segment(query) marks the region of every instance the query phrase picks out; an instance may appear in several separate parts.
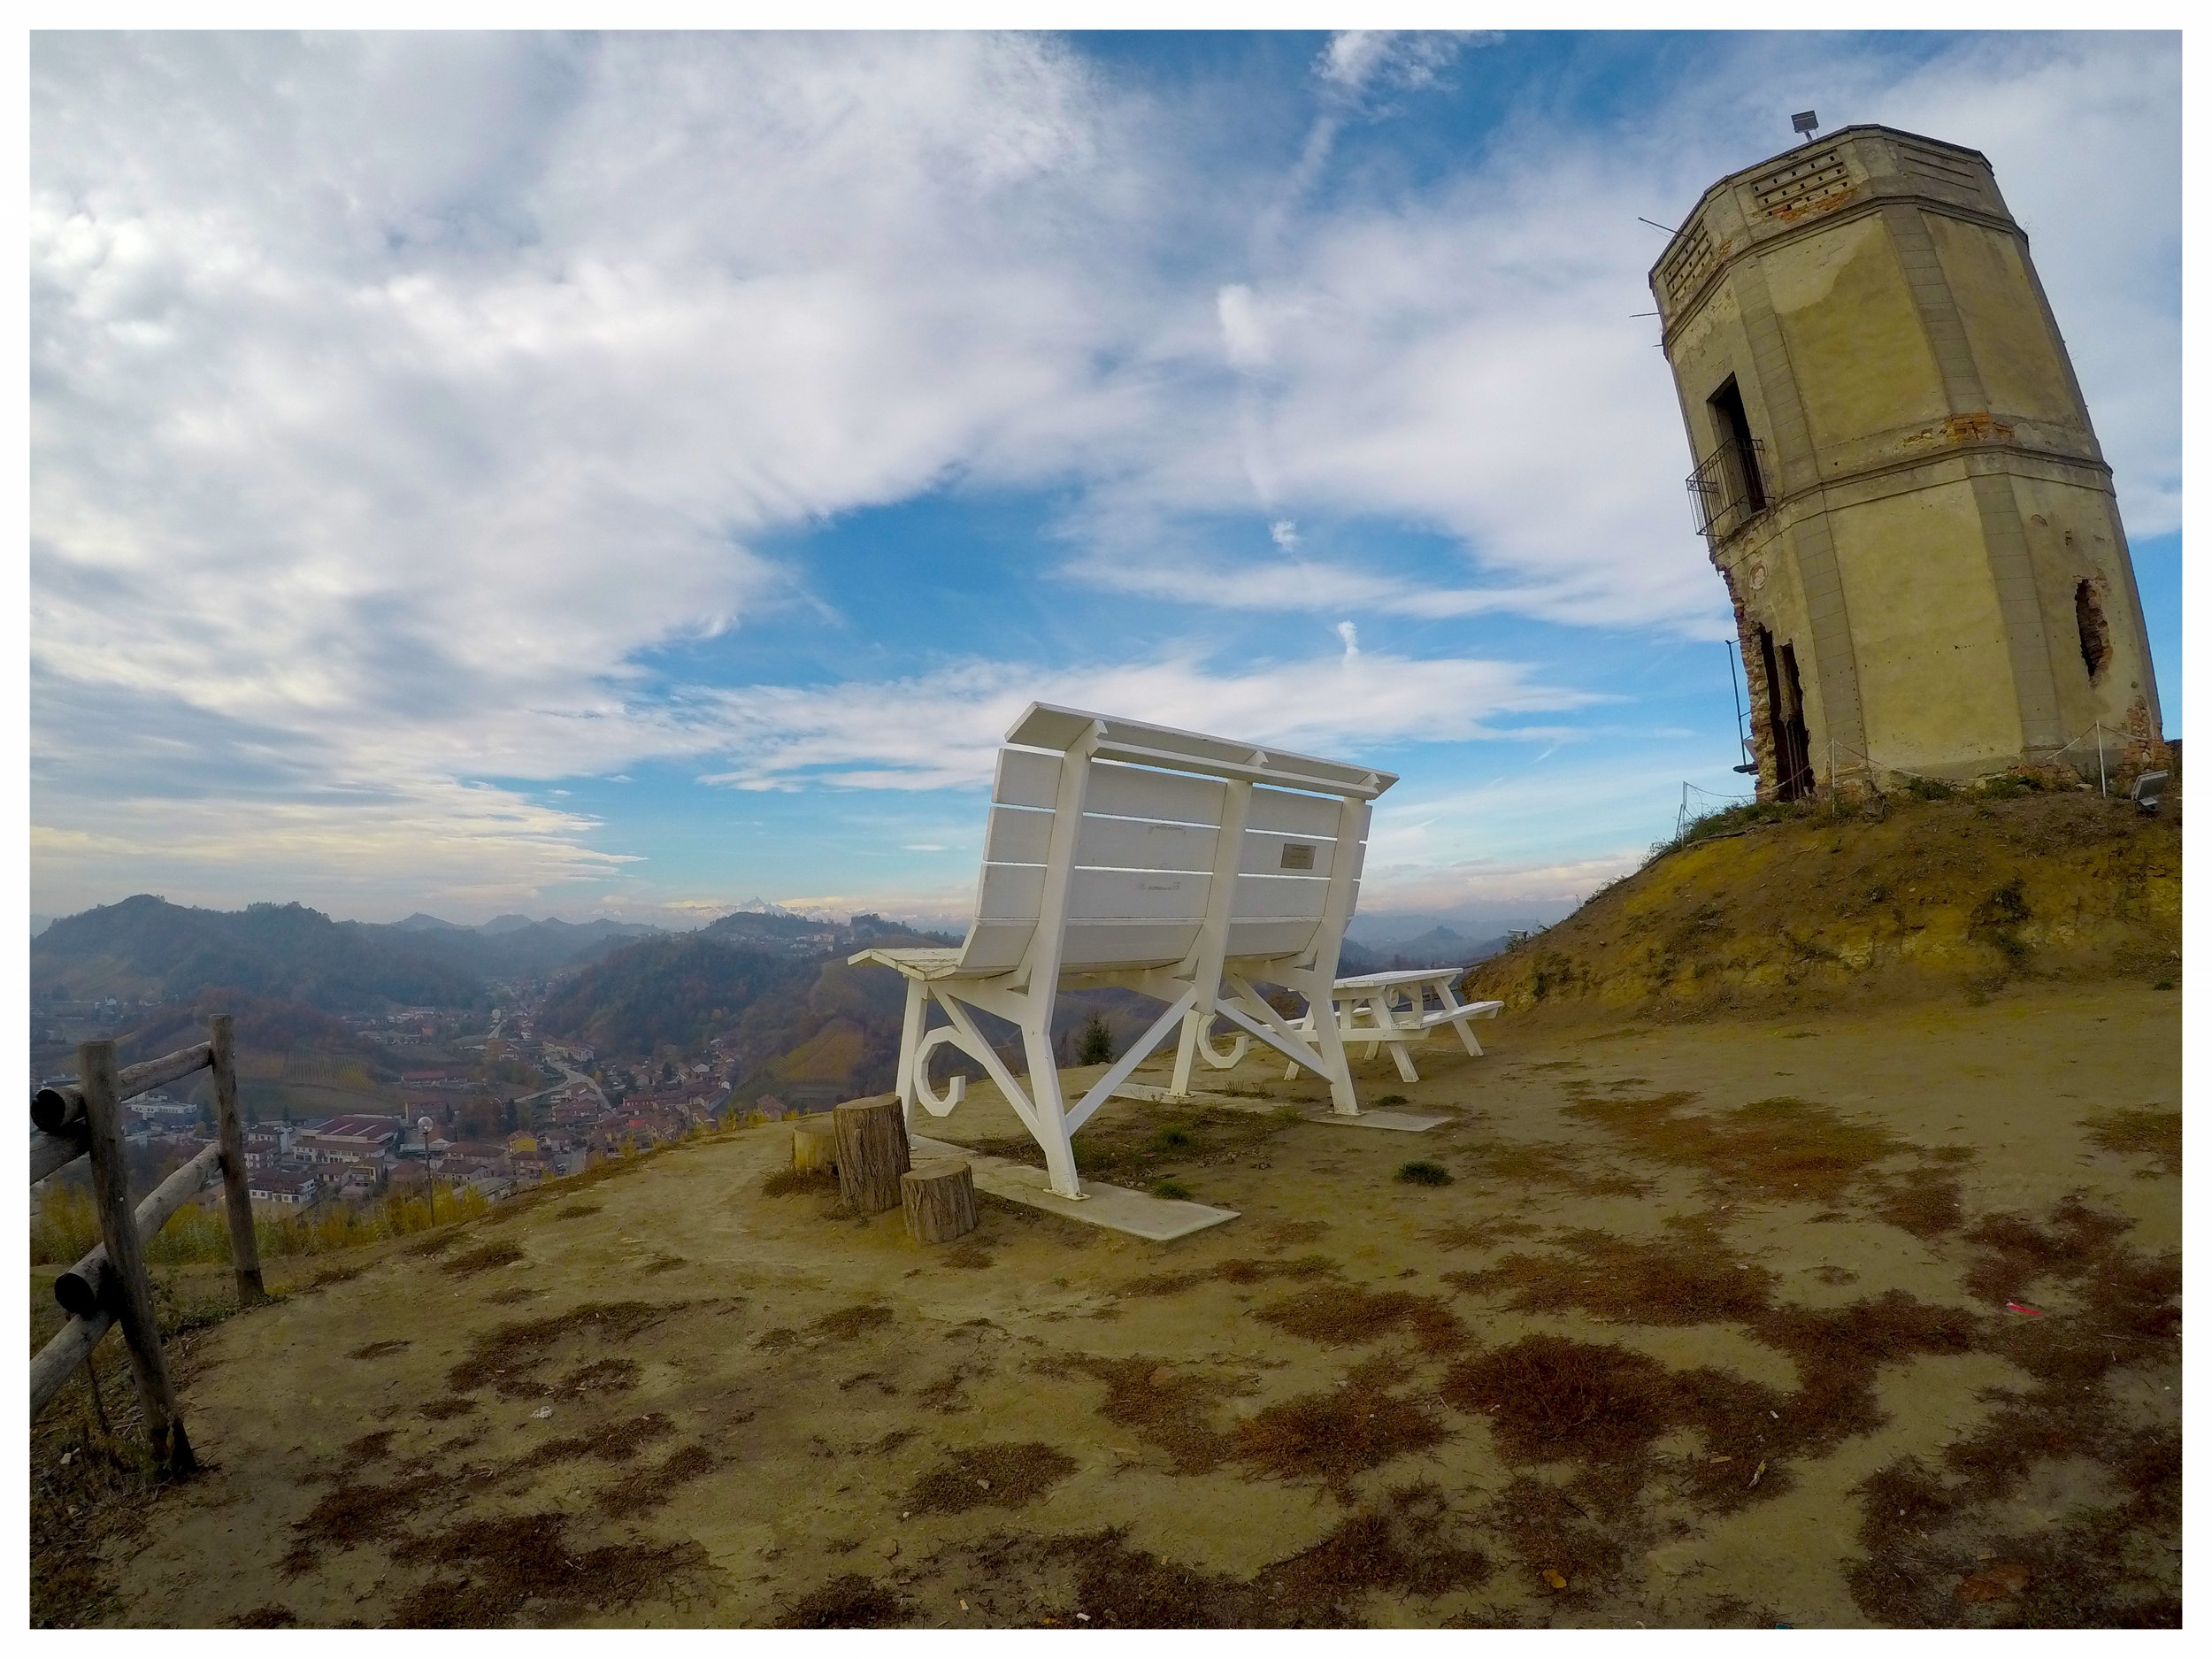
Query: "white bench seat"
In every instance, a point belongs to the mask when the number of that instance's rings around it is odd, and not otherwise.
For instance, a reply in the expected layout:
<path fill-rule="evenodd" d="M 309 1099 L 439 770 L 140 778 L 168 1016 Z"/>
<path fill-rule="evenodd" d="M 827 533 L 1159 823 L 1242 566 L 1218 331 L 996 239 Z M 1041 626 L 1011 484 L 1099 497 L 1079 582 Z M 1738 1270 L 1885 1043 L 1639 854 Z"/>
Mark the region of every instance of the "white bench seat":
<path fill-rule="evenodd" d="M 1258 980 L 1290 986 L 1313 1003 L 1326 999 L 1356 895 L 1372 801 L 1397 780 L 1391 772 L 1038 703 L 1016 723 L 998 756 L 974 920 L 959 949 L 868 949 L 849 959 L 894 968 L 909 982 L 896 1086 L 910 1123 L 915 1104 L 942 1117 L 960 1101 L 964 1079 L 938 1096 L 927 1082 L 930 1056 L 949 1045 L 982 1064 L 1044 1150 L 1054 1192 L 1080 1197 L 1069 1138 L 1179 1026 L 1174 1094 L 1187 1094 L 1194 1060 L 1232 1065 L 1255 1038 L 1330 1080 L 1334 1110 L 1356 1116 L 1359 1106 L 1335 1027 L 1301 1033 L 1253 988 Z M 1069 1107 L 1061 1095 L 1050 1025 L 1058 991 L 1105 985 L 1131 989 L 1167 1004 L 1164 1014 L 1079 1101 Z M 1026 1064 L 1026 1088 L 975 1028 L 971 1009 L 1002 1017 L 1018 1026 Z M 1238 1027 L 1231 1056 L 1217 1054 L 1207 1035 L 1217 1017 Z M 949 1023 L 930 1028 L 933 1006 Z"/>

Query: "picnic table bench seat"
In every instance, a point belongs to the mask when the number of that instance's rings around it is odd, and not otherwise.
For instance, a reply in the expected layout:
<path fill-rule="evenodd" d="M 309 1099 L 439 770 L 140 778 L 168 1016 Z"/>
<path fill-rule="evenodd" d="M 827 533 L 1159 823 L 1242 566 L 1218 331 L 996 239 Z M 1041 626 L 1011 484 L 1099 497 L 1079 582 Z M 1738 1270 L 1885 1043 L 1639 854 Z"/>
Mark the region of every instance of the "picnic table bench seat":
<path fill-rule="evenodd" d="M 1484 1053 L 1470 1023 L 1476 1018 L 1495 1018 L 1505 1005 L 1498 1000 L 1461 1003 L 1455 989 L 1468 970 L 1462 966 L 1391 971 L 1337 979 L 1332 988 L 1331 1003 L 1336 1012 L 1340 1040 L 1348 1044 L 1365 1041 L 1367 1058 L 1372 1059 L 1382 1047 L 1389 1047 L 1399 1077 L 1408 1083 L 1420 1080 L 1409 1051 L 1440 1026 L 1451 1025 L 1469 1056 L 1479 1057 Z M 1315 1015 L 1311 1007 L 1294 1028 L 1306 1034 L 1311 1033 Z M 1294 1062 L 1286 1075 L 1294 1079 L 1302 1068 Z M 1425 1006 L 1431 997 L 1438 1003 L 1433 1010 Z"/>

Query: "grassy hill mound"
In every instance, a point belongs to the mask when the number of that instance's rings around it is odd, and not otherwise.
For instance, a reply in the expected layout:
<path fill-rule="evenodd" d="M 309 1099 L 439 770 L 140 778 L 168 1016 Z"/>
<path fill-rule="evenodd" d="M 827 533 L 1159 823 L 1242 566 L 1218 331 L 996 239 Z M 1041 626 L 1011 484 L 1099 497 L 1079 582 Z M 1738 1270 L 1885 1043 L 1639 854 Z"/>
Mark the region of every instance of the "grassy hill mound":
<path fill-rule="evenodd" d="M 1565 921 L 1478 966 L 1468 978 L 1471 995 L 1503 1000 L 1515 1014 L 1672 1016 L 1986 995 L 2017 980 L 2122 978 L 2171 986 L 2180 974 L 2181 846 L 2177 806 L 2147 819 L 2125 803 L 2074 792 L 2003 799 L 1892 800 L 1832 819 L 1823 809 L 1752 808 L 1704 821 L 1633 875 L 1601 891 Z"/>

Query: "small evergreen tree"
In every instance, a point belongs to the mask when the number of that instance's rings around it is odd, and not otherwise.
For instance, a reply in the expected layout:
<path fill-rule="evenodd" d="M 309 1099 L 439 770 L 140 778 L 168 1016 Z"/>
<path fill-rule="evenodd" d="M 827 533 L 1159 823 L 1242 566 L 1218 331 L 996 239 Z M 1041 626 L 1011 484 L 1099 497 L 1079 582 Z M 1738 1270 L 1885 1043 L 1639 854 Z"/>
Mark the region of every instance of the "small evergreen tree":
<path fill-rule="evenodd" d="M 1079 1041 L 1077 1064 L 1082 1065 L 1106 1064 L 1114 1058 L 1112 1033 L 1102 1016 L 1094 1013 L 1081 1032 Z"/>

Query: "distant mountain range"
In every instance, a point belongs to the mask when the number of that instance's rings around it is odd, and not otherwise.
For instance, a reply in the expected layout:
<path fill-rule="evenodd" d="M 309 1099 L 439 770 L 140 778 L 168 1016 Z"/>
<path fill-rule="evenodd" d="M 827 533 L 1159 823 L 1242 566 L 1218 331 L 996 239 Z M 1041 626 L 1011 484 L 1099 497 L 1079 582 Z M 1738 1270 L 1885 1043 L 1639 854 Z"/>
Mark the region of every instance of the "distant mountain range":
<path fill-rule="evenodd" d="M 580 924 L 508 916 L 470 928 L 419 912 L 393 925 L 341 922 L 299 904 L 256 904 L 238 911 L 203 910 L 141 895 L 55 921 L 31 942 L 33 1000 L 119 998 L 162 1005 L 148 1025 L 165 1038 L 190 1008 L 268 1005 L 255 1026 L 279 1052 L 294 1041 L 337 1050 L 357 1048 L 332 1015 L 385 1011 L 396 1006 L 489 1007 L 499 982 L 523 977 L 557 979 L 541 1019 L 547 1033 L 584 1040 L 602 1052 L 638 1057 L 668 1048 L 689 1054 L 717 1034 L 732 1041 L 752 1097 L 775 1091 L 791 1103 L 869 1092 L 887 1081 L 895 1057 L 903 987 L 887 970 L 850 970 L 843 957 L 866 942 L 936 946 L 957 941 L 862 914 L 841 925 L 813 920 L 771 906 L 735 911 L 692 933 L 605 920 Z"/>
<path fill-rule="evenodd" d="M 31 941 L 31 987 L 35 997 L 149 999 L 166 1003 L 189 999 L 205 987 L 223 986 L 295 1001 L 333 1013 L 375 1011 L 399 1005 L 468 1006 L 487 1004 L 497 980 L 547 977 L 662 930 L 607 920 L 580 924 L 506 917 L 475 929 L 419 913 L 396 925 L 339 922 L 303 905 L 265 903 L 230 912 L 180 906 L 143 895 L 54 921 Z"/>
<path fill-rule="evenodd" d="M 631 1057 L 697 1051 L 710 1038 L 721 1037 L 737 1056 L 740 1102 L 772 1094 L 787 1104 L 818 1104 L 887 1087 L 896 1055 L 903 985 L 887 969 L 849 967 L 845 956 L 865 944 L 950 945 L 956 937 L 918 932 L 864 912 L 842 924 L 809 918 L 758 901 L 690 933 L 603 919 L 579 924 L 509 914 L 471 927 L 419 912 L 393 925 L 341 922 L 299 904 L 255 904 L 239 911 L 200 910 L 144 895 L 55 921 L 31 942 L 33 998 L 152 1000 L 165 1038 L 175 1009 L 196 1007 L 219 988 L 226 999 L 269 998 L 269 1039 L 288 1020 L 299 1042 L 342 1047 L 342 1027 L 314 1028 L 316 1016 L 384 1011 L 396 1006 L 489 1007 L 503 980 L 556 979 L 540 1021 L 546 1033 L 586 1041 L 603 1054 Z M 1371 946 L 1346 941 L 1340 970 L 1348 975 L 1400 967 L 1463 965 L 1497 953 L 1505 944 L 1441 926 Z M 1059 1024 L 1075 1027 L 1098 1011 L 1125 1041 L 1148 1017 L 1116 993 L 1067 998 Z"/>
<path fill-rule="evenodd" d="M 1420 934 L 1379 942 L 1360 943 L 1348 937 L 1342 943 L 1340 956 L 1340 973 L 1346 977 L 1407 968 L 1465 966 L 1502 952 L 1508 945 L 1507 938 L 1475 939 L 1440 924 Z"/>

